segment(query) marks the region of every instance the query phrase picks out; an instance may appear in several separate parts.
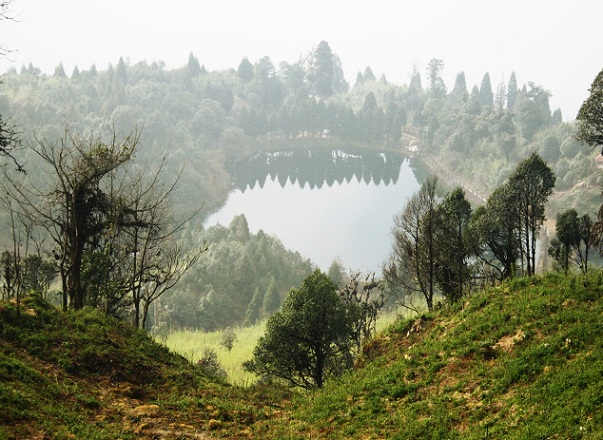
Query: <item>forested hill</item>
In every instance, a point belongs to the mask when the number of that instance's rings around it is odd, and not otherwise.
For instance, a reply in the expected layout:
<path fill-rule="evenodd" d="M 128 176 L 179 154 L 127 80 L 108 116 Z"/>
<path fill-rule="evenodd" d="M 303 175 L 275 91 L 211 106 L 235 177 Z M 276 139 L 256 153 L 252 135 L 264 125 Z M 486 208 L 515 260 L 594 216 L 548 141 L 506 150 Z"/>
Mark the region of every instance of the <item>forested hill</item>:
<path fill-rule="evenodd" d="M 323 40 L 303 62 L 274 64 L 268 56 L 254 62 L 244 58 L 235 69 L 208 72 L 192 53 L 184 67 L 167 71 L 160 62 L 130 64 L 123 59 L 104 70 L 76 68 L 68 75 L 60 64 L 52 75 L 44 75 L 32 65 L 6 73 L 0 86 L 0 115 L 15 124 L 24 142 L 54 144 L 66 135 L 66 129 L 84 135 L 106 129 L 121 137 L 141 127 L 142 135 L 135 160 L 154 169 L 166 155 L 165 173 L 176 175 L 182 169 L 175 206 L 176 216 L 192 206 L 204 206 L 200 215 L 189 220 L 180 239 L 185 246 L 208 244 L 208 250 L 201 258 L 197 267 L 181 280 L 177 290 L 163 297 L 154 315 L 148 325 L 163 320 L 175 327 L 204 327 L 208 329 L 249 322 L 269 315 L 290 288 L 296 285 L 311 271 L 311 262 L 285 249 L 275 237 L 249 233 L 244 217 L 235 219 L 231 225 L 204 230 L 202 223 L 206 215 L 221 206 L 245 173 L 234 174 L 233 161 L 247 159 L 259 150 L 277 150 L 323 146 L 327 148 L 358 147 L 405 152 L 413 151 L 450 185 L 461 184 L 484 199 L 505 180 L 518 163 L 535 151 L 551 166 L 556 177 L 556 193 L 551 199 L 547 218 L 555 218 L 555 213 L 574 206 L 579 213 L 594 213 L 599 206 L 600 178 L 595 175 L 594 153 L 574 139 L 575 124 L 563 122 L 560 111 L 549 109 L 550 92 L 533 81 L 521 85 L 513 73 L 507 83 L 493 85 L 486 71 L 480 85 L 467 85 L 462 71 L 451 88 L 442 81 L 444 62 L 433 58 L 423 75 L 415 69 L 408 84 L 392 84 L 383 76 L 377 78 L 369 67 L 359 74 L 352 88 L 343 78 L 340 59 Z M 26 169 L 36 170 L 35 154 L 28 148 L 16 152 Z M 24 179 L 44 178 L 30 172 Z M 11 234 L 2 234 L 0 240 L 6 240 Z M 6 217 L 1 225 L 11 224 Z"/>
<path fill-rule="evenodd" d="M 231 185 L 225 161 L 247 156 L 260 149 L 315 145 L 387 148 L 404 151 L 411 146 L 425 156 L 439 174 L 454 176 L 484 198 L 506 178 L 517 163 L 535 151 L 551 165 L 557 177 L 557 189 L 571 199 L 553 203 L 555 209 L 573 206 L 584 212 L 599 191 L 591 178 L 593 154 L 573 138 L 574 124 L 562 122 L 561 111 L 550 109 L 549 98 L 554 91 L 549 91 L 534 78 L 521 84 L 514 73 L 504 82 L 494 85 L 486 71 L 480 84 L 466 84 L 464 72 L 459 72 L 454 85 L 446 85 L 442 79 L 445 62 L 434 58 L 423 71 L 413 70 L 408 84 L 392 84 L 382 75 L 378 78 L 369 67 L 359 73 L 353 86 L 343 78 L 342 62 L 326 41 L 321 41 L 303 62 L 276 64 L 267 56 L 253 62 L 244 57 L 239 65 L 225 71 L 207 71 L 192 53 L 184 67 L 167 71 L 161 62 L 131 64 L 120 58 L 116 65 L 100 71 L 93 65 L 84 70 L 76 67 L 68 74 L 60 64 L 52 75 L 44 75 L 33 65 L 5 73 L 0 90 L 0 115 L 11 118 L 26 139 L 56 139 L 64 135 L 65 126 L 83 133 L 111 125 L 120 133 L 128 133 L 136 126 L 144 128 L 139 160 L 154 160 L 168 153 L 168 163 L 175 168 L 184 165 L 182 197 L 205 203 L 205 213 L 224 203 Z"/>

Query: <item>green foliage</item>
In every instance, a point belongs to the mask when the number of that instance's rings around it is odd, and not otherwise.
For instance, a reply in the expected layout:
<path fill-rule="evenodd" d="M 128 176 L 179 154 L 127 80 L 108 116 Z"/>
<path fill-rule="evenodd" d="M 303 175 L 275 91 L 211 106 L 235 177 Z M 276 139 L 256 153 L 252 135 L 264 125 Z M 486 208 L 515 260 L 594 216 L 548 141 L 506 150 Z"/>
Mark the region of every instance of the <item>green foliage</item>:
<path fill-rule="evenodd" d="M 603 101 L 603 69 L 595 78 L 590 89 L 590 95 L 584 102 L 580 109 L 577 117 L 578 125 L 578 129 L 577 138 L 583 142 L 594 148 L 595 147 L 603 145 L 603 109 L 601 104 Z"/>
<path fill-rule="evenodd" d="M 314 273 L 305 278 L 299 289 L 292 289 L 288 294 L 280 310 L 268 319 L 265 336 L 261 337 L 253 353 L 253 359 L 244 364 L 246 369 L 261 376 L 273 377 L 284 380 L 290 385 L 305 388 L 322 387 L 326 380 L 339 375 L 351 366 L 351 352 L 354 341 L 353 322 L 345 303 L 337 295 L 337 285 L 317 269 Z"/>
<path fill-rule="evenodd" d="M 520 229 L 519 229 L 526 257 L 526 272 L 528 276 L 535 274 L 536 266 L 536 240 L 540 229 L 545 219 L 545 206 L 554 189 L 556 178 L 553 172 L 546 162 L 539 156 L 534 153 L 519 163 L 517 167 L 508 180 L 508 186 L 515 200 L 515 212 L 519 219 Z"/>
<path fill-rule="evenodd" d="M 227 379 L 227 375 L 225 370 L 219 363 L 217 355 L 215 351 L 210 349 L 205 349 L 203 354 L 201 358 L 196 362 L 197 367 L 198 367 L 209 377 L 225 381 Z"/>
<path fill-rule="evenodd" d="M 221 345 L 225 347 L 228 351 L 231 351 L 233 347 L 235 342 L 237 341 L 237 337 L 235 333 L 231 327 L 228 327 L 227 329 L 223 331 L 221 341 L 220 340 Z"/>
<path fill-rule="evenodd" d="M 459 187 L 448 192 L 438 207 L 437 220 L 437 230 L 435 237 L 437 250 L 435 259 L 436 263 L 435 276 L 442 293 L 449 302 L 453 303 L 460 300 L 466 292 L 471 276 L 468 261 L 473 252 L 469 243 L 469 223 L 472 211 L 471 205 L 465 196 L 465 192 Z"/>
<path fill-rule="evenodd" d="M 197 328 L 210 331 L 246 323 L 251 325 L 268 316 L 280 308 L 281 300 L 290 288 L 299 284 L 313 269 L 309 260 L 303 258 L 297 253 L 287 250 L 277 238 L 267 235 L 262 230 L 255 234 L 250 233 L 244 214 L 233 219 L 228 228 L 220 225 L 213 226 L 199 234 L 196 240 L 202 243 L 208 243 L 208 249 L 200 258 L 194 270 L 186 274 L 180 281 L 181 291 L 168 293 L 161 300 L 170 307 L 161 311 L 158 322 L 166 322 L 171 328 Z"/>

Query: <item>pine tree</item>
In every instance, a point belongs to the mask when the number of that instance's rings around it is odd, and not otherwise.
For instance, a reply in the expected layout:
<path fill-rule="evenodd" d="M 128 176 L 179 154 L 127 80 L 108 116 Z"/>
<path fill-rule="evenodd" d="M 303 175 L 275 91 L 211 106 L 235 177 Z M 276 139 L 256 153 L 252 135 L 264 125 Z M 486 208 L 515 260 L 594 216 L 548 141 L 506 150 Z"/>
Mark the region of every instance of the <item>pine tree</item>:
<path fill-rule="evenodd" d="M 507 109 L 513 112 L 516 102 L 518 91 L 517 81 L 516 77 L 515 72 L 512 72 L 511 76 L 510 76 L 507 88 Z"/>
<path fill-rule="evenodd" d="M 488 72 L 486 72 L 483 77 L 480 87 L 479 91 L 480 103 L 483 107 L 493 107 L 494 101 L 494 96 L 491 85 L 490 76 Z"/>

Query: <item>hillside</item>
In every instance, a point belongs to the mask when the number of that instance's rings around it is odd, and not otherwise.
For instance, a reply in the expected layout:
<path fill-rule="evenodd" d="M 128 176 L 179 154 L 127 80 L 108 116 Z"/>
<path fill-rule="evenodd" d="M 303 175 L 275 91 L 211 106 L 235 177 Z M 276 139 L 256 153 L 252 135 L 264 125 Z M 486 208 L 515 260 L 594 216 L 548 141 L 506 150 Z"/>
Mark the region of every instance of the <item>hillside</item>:
<path fill-rule="evenodd" d="M 367 345 L 355 371 L 311 394 L 293 393 L 270 386 L 243 389 L 219 384 L 203 375 L 201 371 L 126 325 L 105 318 L 90 310 L 65 314 L 46 305 L 43 301 L 30 299 L 19 317 L 14 306 L 3 304 L 0 311 L 0 438 L 394 438 L 533 439 L 546 438 L 595 439 L 603 437 L 603 273 L 598 272 L 587 279 L 552 274 L 532 279 L 518 279 L 473 295 L 460 303 L 410 321 L 400 321 Z"/>
<path fill-rule="evenodd" d="M 274 438 L 319 438 L 489 439 L 603 438 L 603 275 L 599 273 L 587 281 L 550 274 L 541 278 L 519 279 L 475 295 L 459 304 L 413 321 L 400 322 L 367 346 L 356 372 L 330 385 L 313 396 L 311 405 L 304 399 L 297 401 L 289 423 L 271 422 L 263 427 Z"/>
<path fill-rule="evenodd" d="M 273 398 L 265 397 L 259 390 L 243 392 L 210 379 L 197 367 L 158 344 L 142 332 L 90 309 L 74 312 L 63 313 L 39 299 L 28 298 L 20 314 L 14 304 L 0 303 L 0 439 L 141 439 L 172 438 L 186 439 L 205 438 L 207 432 L 218 429 L 226 433 L 234 425 L 238 431 L 272 412 L 268 405 Z"/>

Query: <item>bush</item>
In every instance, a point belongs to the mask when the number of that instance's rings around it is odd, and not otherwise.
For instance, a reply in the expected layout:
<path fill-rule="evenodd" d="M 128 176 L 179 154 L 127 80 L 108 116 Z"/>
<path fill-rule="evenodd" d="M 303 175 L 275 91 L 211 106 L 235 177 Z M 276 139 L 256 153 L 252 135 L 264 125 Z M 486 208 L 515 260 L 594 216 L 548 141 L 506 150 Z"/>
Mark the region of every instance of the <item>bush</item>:
<path fill-rule="evenodd" d="M 205 349 L 202 357 L 198 360 L 196 364 L 207 376 L 218 379 L 226 380 L 227 376 L 227 373 L 221 365 L 218 359 L 215 351 L 211 349 Z"/>

